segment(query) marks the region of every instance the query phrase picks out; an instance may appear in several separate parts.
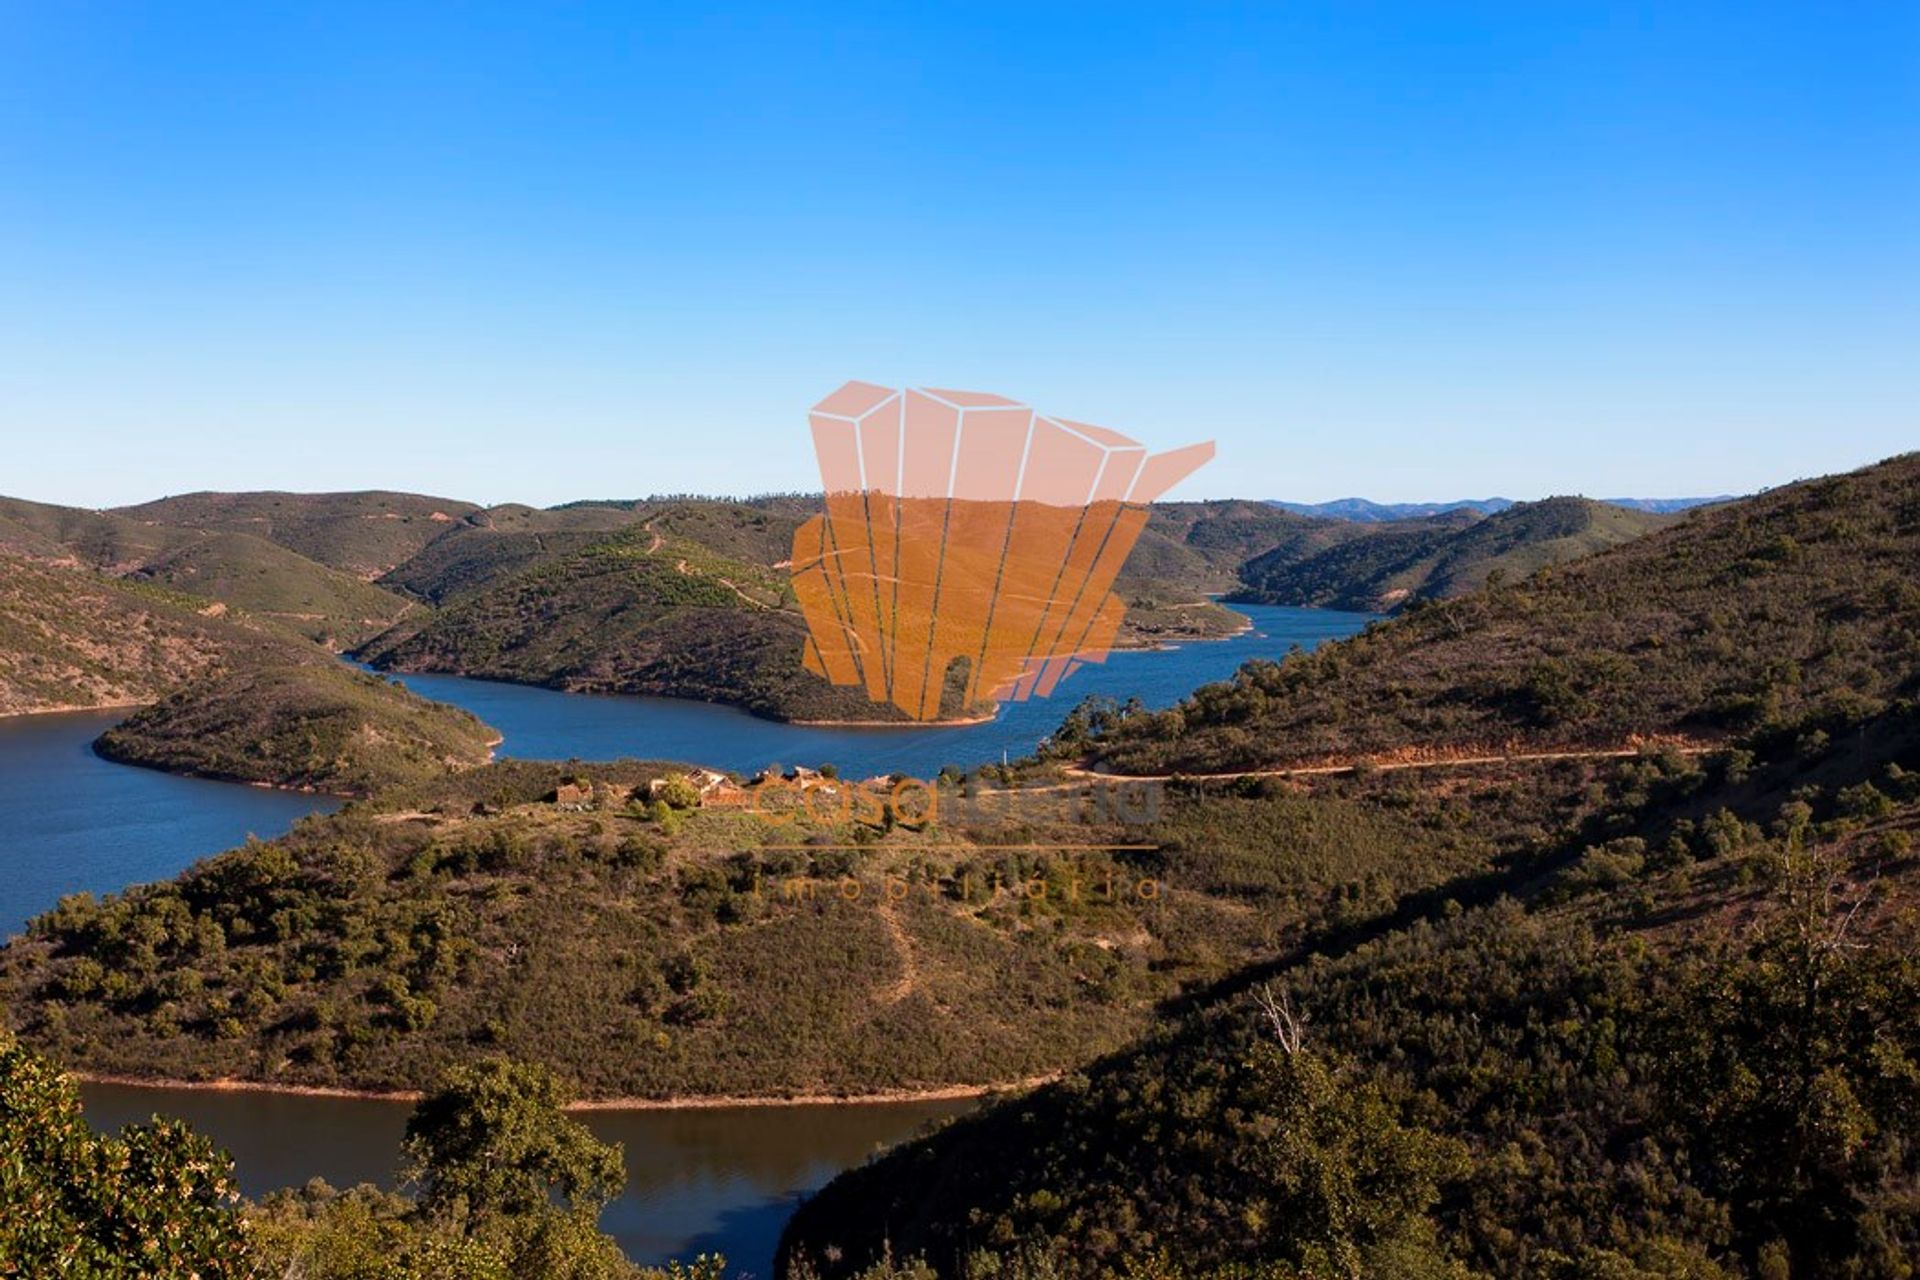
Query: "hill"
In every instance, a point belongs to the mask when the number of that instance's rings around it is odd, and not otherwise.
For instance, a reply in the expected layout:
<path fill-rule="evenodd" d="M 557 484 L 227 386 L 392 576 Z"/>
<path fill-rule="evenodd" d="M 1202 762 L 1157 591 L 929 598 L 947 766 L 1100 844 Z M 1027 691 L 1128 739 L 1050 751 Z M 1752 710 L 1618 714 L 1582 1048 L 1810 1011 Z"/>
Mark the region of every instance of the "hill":
<path fill-rule="evenodd" d="M 251 534 L 213 531 L 150 523 L 119 515 L 0 498 L 0 548 L 55 565 L 81 566 L 120 578 L 153 583 L 271 617 L 321 642 L 350 648 L 389 627 L 417 606 L 401 597 Z"/>
<path fill-rule="evenodd" d="M 1379 503 L 1356 497 L 1317 503 L 1303 503 L 1274 500 L 1271 505 L 1296 514 L 1321 518 L 1373 523 L 1429 518 L 1455 511 L 1470 510 L 1483 515 L 1494 515 L 1516 505 L 1512 500 L 1498 497 L 1427 503 Z M 1693 508 L 1732 500 L 1732 495 L 1720 495 L 1715 497 L 1655 499 L 1635 498 L 1605 498 L 1597 500 L 1608 505 L 1658 514 L 1675 514 Z"/>
<path fill-rule="evenodd" d="M 251 661 L 290 642 L 219 616 L 225 610 L 155 588 L 122 583 L 76 570 L 62 570 L 0 551 L 0 714 L 139 704 L 155 700 L 180 683 L 234 662 Z"/>
<path fill-rule="evenodd" d="M 431 618 L 381 638 L 363 650 L 364 659 L 385 670 L 449 672 L 582 691 L 638 693 L 726 702 L 774 719 L 869 720 L 888 718 L 892 709 L 876 706 L 859 690 L 837 687 L 801 666 L 806 629 L 784 570 L 724 555 L 682 534 L 684 529 L 723 546 L 771 546 L 781 530 L 768 534 L 765 523 L 779 520 L 744 508 L 729 508 L 721 515 L 670 510 L 589 542 L 584 548 L 505 574 L 451 602 Z"/>
<path fill-rule="evenodd" d="M 1175 709 L 1123 723 L 1090 752 L 1122 772 L 1244 770 L 1358 756 L 1386 759 L 1414 753 L 1613 748 L 1662 734 L 1747 741 L 1842 732 L 1859 719 L 1915 692 L 1920 651 L 1920 593 L 1911 572 L 1920 559 L 1920 455 L 1906 455 L 1854 473 L 1810 481 L 1693 514 L 1679 523 L 1592 556 L 1452 601 L 1420 604 L 1350 640 L 1277 663 L 1249 664 L 1232 681 L 1203 688 Z"/>
<path fill-rule="evenodd" d="M 349 793 L 451 767 L 484 763 L 495 735 L 472 717 L 345 668 L 322 648 L 270 621 L 146 584 L 109 578 L 80 568 L 56 568 L 0 551 L 0 715 L 93 707 L 146 705 L 103 738 L 99 749 L 114 758 L 176 771 Z"/>
<path fill-rule="evenodd" d="M 817 509 L 818 499 L 782 498 L 743 503 L 713 498 L 635 500 L 613 504 L 578 503 L 550 509 L 492 508 L 468 518 L 380 579 L 380 584 L 436 606 L 471 596 L 526 570 L 567 560 L 602 541 L 606 534 L 643 523 L 696 544 L 717 555 L 771 571 L 782 569 L 791 554 L 793 530 Z M 1229 635 L 1243 627 L 1245 620 L 1207 598 L 1235 587 L 1235 557 L 1219 555 L 1204 544 L 1188 547 L 1185 528 L 1162 527 L 1159 507 L 1114 588 L 1130 605 L 1120 642 L 1128 647 Z M 1256 510 L 1260 504 L 1232 504 Z"/>
<path fill-rule="evenodd" d="M 1399 900 L 1370 918 L 1309 932 L 1277 962 L 1244 970 L 1127 1049 L 1024 1097 L 1001 1102 L 842 1176 L 797 1212 L 783 1240 L 785 1275 L 840 1277 L 1348 1276 L 1704 1280 L 1803 1275 L 1899 1278 L 1920 1249 L 1914 1109 L 1920 1104 L 1920 914 L 1920 714 L 1909 700 L 1866 719 L 1846 742 L 1781 744 L 1772 757 L 1649 755 L 1613 766 L 1605 799 L 1483 871 Z M 1520 767 L 1548 790 L 1594 786 L 1553 761 Z M 1462 820 L 1488 813 L 1486 791 L 1460 798 Z M 1249 779 L 1227 790 L 1258 797 L 1284 784 Z M 1452 787 L 1473 771 L 1441 771 Z"/>
<path fill-rule="evenodd" d="M 187 494 L 117 509 L 114 514 L 157 525 L 253 535 L 325 565 L 370 581 L 400 564 L 456 523 L 480 509 L 472 503 L 420 495 L 371 491 L 351 493 L 308 494 L 269 492 Z"/>
<path fill-rule="evenodd" d="M 899 713 L 803 671 L 804 628 L 784 572 L 801 515 L 787 502 L 763 505 L 694 499 L 679 502 L 579 505 L 497 519 L 485 512 L 445 534 L 380 581 L 444 608 L 439 616 L 408 623 L 365 647 L 361 655 L 378 667 L 442 671 L 563 688 L 693 697 L 730 703 L 776 719 L 889 720 Z M 1246 621 L 1207 597 L 1231 587 L 1239 548 L 1283 535 L 1310 542 L 1316 524 L 1250 503 L 1218 503 L 1158 509 L 1113 588 L 1130 606 L 1118 643 L 1130 647 L 1231 635 Z"/>
<path fill-rule="evenodd" d="M 379 585 L 436 606 L 470 595 L 523 570 L 563 559 L 589 547 L 609 533 L 636 523 L 643 518 L 623 509 L 589 505 L 544 510 L 508 504 L 476 512 L 449 529 L 379 578 Z"/>
<path fill-rule="evenodd" d="M 1241 565 L 1259 556 L 1273 554 L 1304 557 L 1351 540 L 1369 537 L 1376 531 L 1354 523 L 1311 518 L 1290 513 L 1267 503 L 1239 500 L 1158 503 L 1152 507 L 1146 532 L 1177 544 L 1210 567 L 1215 574 L 1213 590 L 1229 590 L 1237 581 Z"/>
<path fill-rule="evenodd" d="M 1406 520 L 1419 520 L 1461 511 L 1491 516 L 1514 505 L 1513 500 L 1499 497 L 1423 503 L 1378 503 L 1362 498 L 1352 497 L 1317 503 L 1306 503 L 1272 500 L 1271 506 L 1302 516 L 1366 523 L 1382 523 Z"/>
<path fill-rule="evenodd" d="M 1230 600 L 1383 612 L 1416 599 L 1451 597 L 1482 588 L 1489 580 L 1517 578 L 1633 539 L 1669 523 L 1667 517 L 1570 497 L 1514 505 L 1485 518 L 1464 509 L 1428 519 L 1394 521 L 1371 537 L 1349 541 L 1303 558 L 1286 550 L 1265 553 L 1246 562 L 1238 572 L 1244 585 Z"/>
<path fill-rule="evenodd" d="M 1006 1084 L 1079 1064 L 1143 1031 L 1161 1003 L 1274 953 L 1307 930 L 1364 917 L 1401 897 L 1500 863 L 1536 825 L 1570 820 L 1560 807 L 1583 804 L 1590 775 L 1570 764 L 1563 796 L 1520 785 L 1487 804 L 1481 825 L 1463 829 L 1453 799 L 1385 798 L 1382 779 L 1323 779 L 1314 795 L 1137 797 L 1127 824 L 1100 794 L 1076 786 L 1011 795 L 983 790 L 984 778 L 940 787 L 930 825 L 925 790 L 909 787 L 892 807 L 820 793 L 803 814 L 789 788 L 676 812 L 648 802 L 648 782 L 679 771 L 660 764 L 561 766 L 509 761 L 377 796 L 198 865 L 173 882 L 61 905 L 0 956 L 0 999 L 25 1041 L 74 1068 L 125 1075 L 386 1089 L 414 1087 L 479 1048 L 546 1064 L 592 1097 L 856 1094 Z"/>
<path fill-rule="evenodd" d="M 421 698 L 387 681 L 332 662 L 306 661 L 243 668 L 200 677 L 110 729 L 96 742 L 96 750 L 109 759 L 183 774 L 361 796 L 386 786 L 414 782 L 486 763 L 499 736 L 468 712 Z"/>

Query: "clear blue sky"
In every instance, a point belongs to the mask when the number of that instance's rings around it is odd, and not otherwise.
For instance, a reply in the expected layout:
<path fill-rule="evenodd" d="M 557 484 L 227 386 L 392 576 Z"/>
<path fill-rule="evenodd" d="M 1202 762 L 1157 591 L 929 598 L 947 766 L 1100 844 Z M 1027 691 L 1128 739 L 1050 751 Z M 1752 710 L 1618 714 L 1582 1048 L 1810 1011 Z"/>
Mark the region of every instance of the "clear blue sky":
<path fill-rule="evenodd" d="M 0 2 L 0 493 L 98 506 L 200 488 L 407 488 L 486 501 L 803 488 L 817 482 L 803 411 L 846 378 L 995 390 L 1165 446 L 1214 437 L 1220 457 L 1174 496 L 1666 495 L 1745 490 L 1920 447 L 1920 6 L 1654 3 L 826 6 L 91 4 Z"/>

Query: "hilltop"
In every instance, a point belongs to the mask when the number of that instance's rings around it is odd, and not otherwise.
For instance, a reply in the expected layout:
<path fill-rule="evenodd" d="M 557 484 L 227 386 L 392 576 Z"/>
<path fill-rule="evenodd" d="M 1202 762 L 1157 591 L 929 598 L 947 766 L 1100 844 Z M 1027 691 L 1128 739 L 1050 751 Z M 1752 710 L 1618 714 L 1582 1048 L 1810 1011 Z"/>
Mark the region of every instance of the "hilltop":
<path fill-rule="evenodd" d="M 120 515 L 0 498 L 0 549 L 54 566 L 87 568 L 112 577 L 167 587 L 274 619 L 314 640 L 349 648 L 390 627 L 417 606 L 406 599 L 248 533 L 212 531 L 145 522 Z"/>
<path fill-rule="evenodd" d="M 1353 497 L 1318 503 L 1305 503 L 1274 500 L 1270 504 L 1285 511 L 1306 516 L 1372 523 L 1427 518 L 1464 510 L 1491 516 L 1517 505 L 1513 500 L 1499 497 L 1420 503 L 1381 503 L 1362 498 Z M 1675 514 L 1693 508 L 1732 500 L 1732 494 L 1712 497 L 1678 498 L 1604 498 L 1596 500 L 1607 505 L 1657 514 Z"/>
<path fill-rule="evenodd" d="M 757 505 L 690 498 L 679 502 L 643 501 L 613 505 L 578 503 L 544 510 L 512 505 L 485 509 L 449 531 L 382 578 L 382 584 L 436 605 L 457 601 L 532 568 L 553 565 L 642 526 L 698 544 L 707 552 L 769 571 L 783 564 L 791 553 L 793 532 L 805 517 L 768 511 Z"/>
<path fill-rule="evenodd" d="M 155 525 L 254 535 L 319 563 L 370 580 L 394 568 L 458 522 L 480 510 L 475 504 L 430 496 L 379 491 L 311 494 L 274 492 L 219 493 L 207 492 L 176 496 L 118 509 L 112 513 Z"/>
<path fill-rule="evenodd" d="M 1428 519 L 1395 521 L 1370 538 L 1350 540 L 1308 556 L 1269 551 L 1248 561 L 1238 571 L 1244 585 L 1229 600 L 1372 611 L 1390 610 L 1416 599 L 1447 598 L 1480 589 L 1490 581 L 1510 580 L 1638 538 L 1671 522 L 1670 517 L 1625 509 L 1581 498 L 1566 497 L 1513 505 L 1486 517 L 1460 510 Z"/>
<path fill-rule="evenodd" d="M 1492 515 L 1515 505 L 1513 500 L 1500 497 L 1432 502 L 1381 503 L 1357 497 L 1314 503 L 1271 500 L 1271 506 L 1302 516 L 1366 523 L 1387 523 L 1405 520 L 1422 520 L 1457 512 L 1469 512 L 1480 515 Z"/>
<path fill-rule="evenodd" d="M 1659 736 L 1747 740 L 1838 732 L 1914 690 L 1920 646 L 1920 593 L 1911 572 L 1920 559 L 1920 455 L 1906 455 L 1853 473 L 1790 485 L 1747 500 L 1694 513 L 1677 524 L 1592 556 L 1457 599 L 1418 605 L 1352 639 L 1277 663 L 1250 664 L 1231 681 L 1202 688 L 1176 708 L 1120 725 L 1090 752 L 1121 772 L 1248 770 L 1354 756 L 1388 759 L 1400 753 L 1611 748 Z"/>

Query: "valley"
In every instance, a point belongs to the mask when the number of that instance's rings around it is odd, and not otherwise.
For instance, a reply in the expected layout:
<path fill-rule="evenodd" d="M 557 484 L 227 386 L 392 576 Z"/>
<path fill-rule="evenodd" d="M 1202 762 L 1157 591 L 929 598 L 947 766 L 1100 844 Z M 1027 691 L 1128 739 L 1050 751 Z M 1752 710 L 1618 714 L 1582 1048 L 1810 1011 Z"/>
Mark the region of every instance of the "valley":
<path fill-rule="evenodd" d="M 1021 702 L 976 725 L 843 726 L 778 657 L 795 616 L 775 559 L 794 519 L 790 505 L 690 501 L 500 513 L 440 511 L 449 527 L 327 547 L 311 521 L 286 526 L 351 572 L 404 576 L 412 611 L 356 651 L 403 685 L 354 669 L 284 621 L 68 564 L 20 539 L 10 589 L 96 631 L 88 667 L 18 604 L 15 658 L 17 699 L 68 688 L 148 705 L 100 738 L 100 753 L 182 772 L 352 792 L 354 801 L 223 853 L 206 847 L 50 905 L 0 953 L 0 999 L 20 1048 L 88 1074 L 110 1110 L 139 1079 L 192 1106 L 194 1083 L 422 1098 L 478 1061 L 548 1073 L 593 1118 L 625 1104 L 839 1099 L 986 1096 L 790 1209 L 829 1169 L 753 1193 L 743 1250 L 793 1277 L 1234 1275 L 1735 1277 L 1785 1257 L 1881 1275 L 1911 1236 L 1903 1130 L 1920 988 L 1910 961 L 1920 745 L 1914 457 L 1675 517 L 1553 502 L 1348 528 L 1251 503 L 1156 509 L 1132 601 L 1195 600 L 1294 557 L 1292 593 L 1323 577 L 1392 616 L 1243 602 L 1252 627 L 1221 640 L 1115 654 L 1074 677 L 1084 701 Z M 681 778 L 690 763 L 751 775 L 772 764 L 804 765 L 791 794 L 879 796 L 865 808 L 769 810 L 750 785 L 710 803 Z M 274 1233 L 343 1230 L 360 1201 L 329 1196 L 256 1210 Z M 1129 817 L 1048 803 L 1120 781 L 1152 788 L 1153 809 Z M 1838 1121 L 1854 1136 L 1785 1177 L 1763 1172 Z M 942 816 L 886 803 L 890 774 L 928 778 Z M 379 1100 L 261 1095 L 263 1105 L 381 1107 Z M 138 628 L 164 643 L 117 648 L 104 640 Z"/>

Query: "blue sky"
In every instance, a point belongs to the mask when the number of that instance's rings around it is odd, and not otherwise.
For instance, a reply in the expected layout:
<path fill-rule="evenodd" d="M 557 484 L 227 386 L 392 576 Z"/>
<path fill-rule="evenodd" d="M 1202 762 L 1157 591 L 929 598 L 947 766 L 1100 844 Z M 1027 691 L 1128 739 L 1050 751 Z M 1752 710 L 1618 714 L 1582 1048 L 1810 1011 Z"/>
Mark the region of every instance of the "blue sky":
<path fill-rule="evenodd" d="M 846 378 L 994 390 L 1164 446 L 1216 438 L 1220 456 L 1173 496 L 1667 495 L 1743 491 L 1920 447 L 1920 11 L 1912 4 L 856 6 L 22 4 L 0 3 L 0 493 L 97 506 L 201 488 L 405 488 L 488 501 L 806 488 L 816 481 L 804 409 Z"/>

